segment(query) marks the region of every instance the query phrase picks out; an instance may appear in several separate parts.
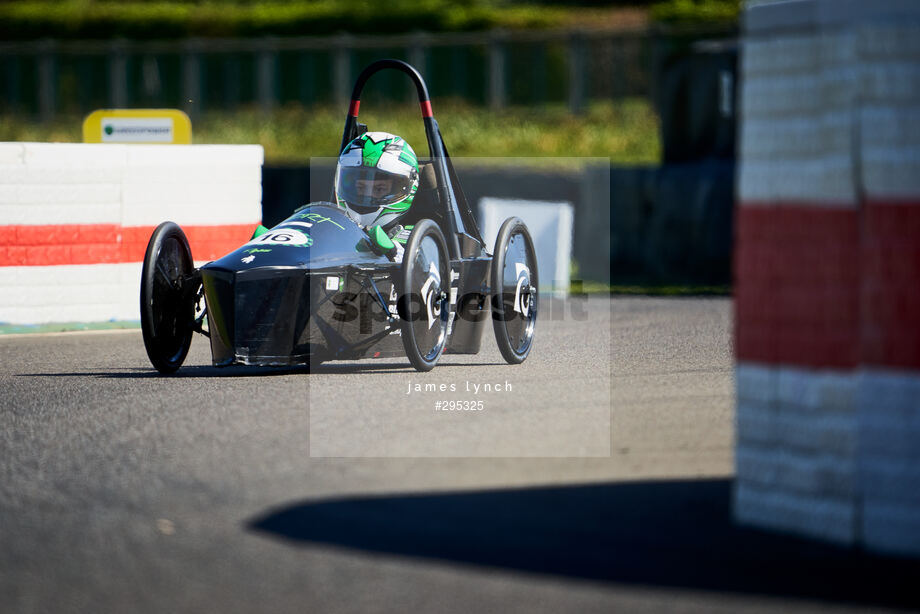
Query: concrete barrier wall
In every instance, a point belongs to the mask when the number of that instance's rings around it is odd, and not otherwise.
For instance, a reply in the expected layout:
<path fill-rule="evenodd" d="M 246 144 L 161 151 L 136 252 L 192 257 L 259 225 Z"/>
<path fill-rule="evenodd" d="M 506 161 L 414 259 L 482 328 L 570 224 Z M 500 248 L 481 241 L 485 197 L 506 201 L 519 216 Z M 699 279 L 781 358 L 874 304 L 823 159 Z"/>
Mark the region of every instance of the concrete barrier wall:
<path fill-rule="evenodd" d="M 458 164 L 457 173 L 468 201 L 474 204 L 486 197 L 571 202 L 575 205 L 573 251 L 581 279 L 616 284 L 729 284 L 730 276 L 734 182 L 734 161 L 713 159 L 654 167 L 624 167 L 593 163 L 580 170 L 491 166 L 479 159 L 473 166 L 468 158 Z M 297 207 L 312 199 L 330 199 L 334 162 L 321 164 L 314 161 L 314 167 L 266 166 L 263 170 L 263 218 L 267 226 L 281 222 Z M 597 256 L 609 252 L 609 261 Z"/>
<path fill-rule="evenodd" d="M 195 260 L 202 263 L 220 256 L 247 240 L 261 217 L 261 168 L 264 156 L 261 146 L 193 146 L 0 143 L 0 324 L 31 324 L 55 322 L 96 322 L 114 320 L 138 320 L 140 271 L 149 236 L 158 223 L 169 219 L 182 225 L 189 239 Z"/>
<path fill-rule="evenodd" d="M 739 521 L 892 552 L 920 554 L 920 406 L 920 61 L 920 4 L 898 0 L 857 1 L 797 0 L 749 3 L 744 15 L 739 173 L 735 252 L 737 388 L 737 436 L 735 515 Z"/>

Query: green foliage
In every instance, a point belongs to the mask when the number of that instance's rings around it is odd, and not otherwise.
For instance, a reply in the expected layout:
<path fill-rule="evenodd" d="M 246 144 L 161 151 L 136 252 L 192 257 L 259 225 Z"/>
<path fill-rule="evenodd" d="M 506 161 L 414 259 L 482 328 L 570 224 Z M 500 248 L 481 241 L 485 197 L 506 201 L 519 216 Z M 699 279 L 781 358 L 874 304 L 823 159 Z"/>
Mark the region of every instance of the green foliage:
<path fill-rule="evenodd" d="M 661 22 L 678 25 L 682 24 L 695 25 L 716 23 L 725 24 L 738 22 L 741 5 L 741 0 L 668 0 L 654 4 L 651 8 L 651 15 L 654 20 Z"/>
<path fill-rule="evenodd" d="M 582 116 L 571 115 L 564 107 L 512 108 L 496 112 L 456 102 L 444 103 L 435 100 L 434 110 L 452 157 L 498 157 L 515 158 L 508 163 L 539 164 L 541 159 L 554 166 L 578 163 L 577 157 L 608 157 L 616 164 L 658 164 L 661 150 L 657 118 L 649 103 L 641 98 L 594 103 Z M 346 109 L 324 106 L 309 108 L 293 107 L 280 110 L 267 117 L 256 111 L 208 113 L 193 123 L 193 142 L 198 143 L 242 144 L 255 143 L 264 145 L 267 163 L 307 164 L 311 157 L 335 157 L 341 140 Z M 361 119 L 373 130 L 389 131 L 404 137 L 422 157 L 427 156 L 426 138 L 417 106 L 375 107 L 362 108 Z M 81 140 L 81 117 L 61 118 L 49 126 L 14 117 L 0 115 L 0 141 L 77 142 Z"/>
<path fill-rule="evenodd" d="M 189 37 L 223 37 L 321 35 L 342 31 L 381 34 L 422 30 L 430 32 L 485 29 L 496 27 L 518 28 L 547 27 L 557 24 L 565 10 L 524 5 L 503 5 L 487 0 L 468 0 L 457 2 L 446 0 L 390 0 L 383 2 L 368 0 L 313 0 L 236 2 L 164 0 L 133 2 L 70 0 L 19 0 L 12 2 L 0 2 L 0 40 L 23 40 L 39 38 L 84 39 L 102 38 L 163 39 Z"/>

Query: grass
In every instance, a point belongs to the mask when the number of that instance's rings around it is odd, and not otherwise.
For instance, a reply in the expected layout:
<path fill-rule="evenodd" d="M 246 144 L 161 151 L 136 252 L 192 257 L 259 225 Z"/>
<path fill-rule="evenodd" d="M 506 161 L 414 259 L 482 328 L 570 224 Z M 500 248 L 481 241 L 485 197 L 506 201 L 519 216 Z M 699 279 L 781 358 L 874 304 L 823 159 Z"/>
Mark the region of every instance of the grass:
<path fill-rule="evenodd" d="M 715 285 L 687 284 L 683 285 L 650 283 L 643 285 L 606 284 L 602 282 L 584 281 L 579 288 L 573 287 L 570 291 L 574 294 L 600 295 L 604 294 L 628 296 L 681 297 L 717 296 L 731 296 L 732 288 L 728 285 Z"/>
<path fill-rule="evenodd" d="M 692 284 L 684 285 L 660 284 L 636 285 L 615 285 L 609 285 L 609 294 L 627 295 L 665 296 L 669 297 L 692 296 L 730 296 L 733 291 L 730 285 L 696 285 Z"/>
<path fill-rule="evenodd" d="M 0 335 L 47 333 L 81 331 L 98 331 L 132 329 L 140 329 L 140 321 L 110 321 L 108 322 L 63 322 L 40 324 L 0 324 Z"/>
<path fill-rule="evenodd" d="M 435 114 L 452 157 L 560 158 L 607 157 L 615 164 L 659 164 L 661 156 L 658 119 L 649 102 L 643 99 L 634 98 L 617 101 L 594 102 L 582 115 L 573 115 L 563 106 L 515 107 L 494 111 L 456 101 L 434 102 Z M 335 157 L 341 140 L 346 110 L 338 107 L 322 106 L 307 108 L 294 106 L 278 110 L 267 116 L 257 111 L 210 112 L 193 122 L 193 141 L 197 144 L 260 144 L 265 147 L 266 164 L 308 164 L 310 157 Z M 0 141 L 81 142 L 82 117 L 62 117 L 48 124 L 9 115 L 0 115 Z M 417 105 L 368 105 L 363 106 L 360 119 L 373 129 L 389 131 L 403 136 L 424 156 L 428 151 Z"/>
<path fill-rule="evenodd" d="M 666 0 L 656 3 L 651 7 L 650 14 L 655 21 L 672 24 L 695 25 L 730 25 L 737 24 L 741 8 L 741 0 Z"/>
<path fill-rule="evenodd" d="M 0 0 L 0 40 L 33 40 L 43 38 L 73 39 L 150 38 L 288 36 L 321 35 L 344 31 L 369 34 L 409 32 L 478 31 L 496 28 L 511 29 L 534 29 L 568 27 L 600 27 L 631 28 L 648 23 L 648 1 L 604 3 L 592 1 L 585 6 L 564 1 L 535 4 L 524 1 L 492 0 L 390 0 L 383 2 L 358 0 Z"/>
<path fill-rule="evenodd" d="M 742 0 L 546 0 L 536 3 L 523 0 L 389 0 L 383 3 L 364 0 L 0 0 L 0 39 L 6 40 L 147 38 L 178 39 L 189 37 L 246 37 L 324 35 L 344 31 L 369 34 L 409 32 L 481 31 L 496 28 L 511 29 L 580 28 L 642 28 L 651 21 L 675 25 L 736 24 Z"/>

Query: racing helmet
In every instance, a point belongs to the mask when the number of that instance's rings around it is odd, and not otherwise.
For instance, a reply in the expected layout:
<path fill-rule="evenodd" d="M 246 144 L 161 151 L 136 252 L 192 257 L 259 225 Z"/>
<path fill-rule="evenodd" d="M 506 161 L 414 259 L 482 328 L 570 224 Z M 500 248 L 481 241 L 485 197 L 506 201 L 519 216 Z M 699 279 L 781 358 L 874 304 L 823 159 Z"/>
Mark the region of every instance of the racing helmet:
<path fill-rule="evenodd" d="M 349 142 L 338 159 L 335 181 L 335 192 L 337 201 L 359 225 L 368 228 L 374 225 L 388 226 L 409 211 L 419 184 L 419 170 L 417 156 L 407 142 L 399 136 L 384 132 L 367 132 Z"/>

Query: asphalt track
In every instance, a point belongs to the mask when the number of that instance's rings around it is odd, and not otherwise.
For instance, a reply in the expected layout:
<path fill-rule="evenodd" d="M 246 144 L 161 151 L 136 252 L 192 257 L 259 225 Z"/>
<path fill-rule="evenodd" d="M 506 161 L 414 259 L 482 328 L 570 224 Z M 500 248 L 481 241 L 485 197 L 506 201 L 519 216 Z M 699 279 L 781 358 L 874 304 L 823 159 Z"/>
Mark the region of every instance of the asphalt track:
<path fill-rule="evenodd" d="M 468 612 L 820 611 L 917 606 L 920 565 L 736 527 L 730 521 L 733 427 L 729 299 L 601 298 L 542 315 L 532 356 L 522 366 L 505 366 L 490 335 L 477 356 L 447 356 L 431 374 L 417 376 L 405 361 L 331 363 L 314 371 L 212 368 L 205 339 L 198 339 L 178 377 L 159 377 L 147 363 L 139 331 L 0 336 L 0 611 L 9 612 L 262 612 L 413 611 Z M 482 411 L 437 412 L 432 405 L 439 400 L 484 400 Z M 465 384 L 510 383 L 513 390 L 469 395 Z M 414 383 L 460 387 L 460 392 L 408 392 Z"/>

